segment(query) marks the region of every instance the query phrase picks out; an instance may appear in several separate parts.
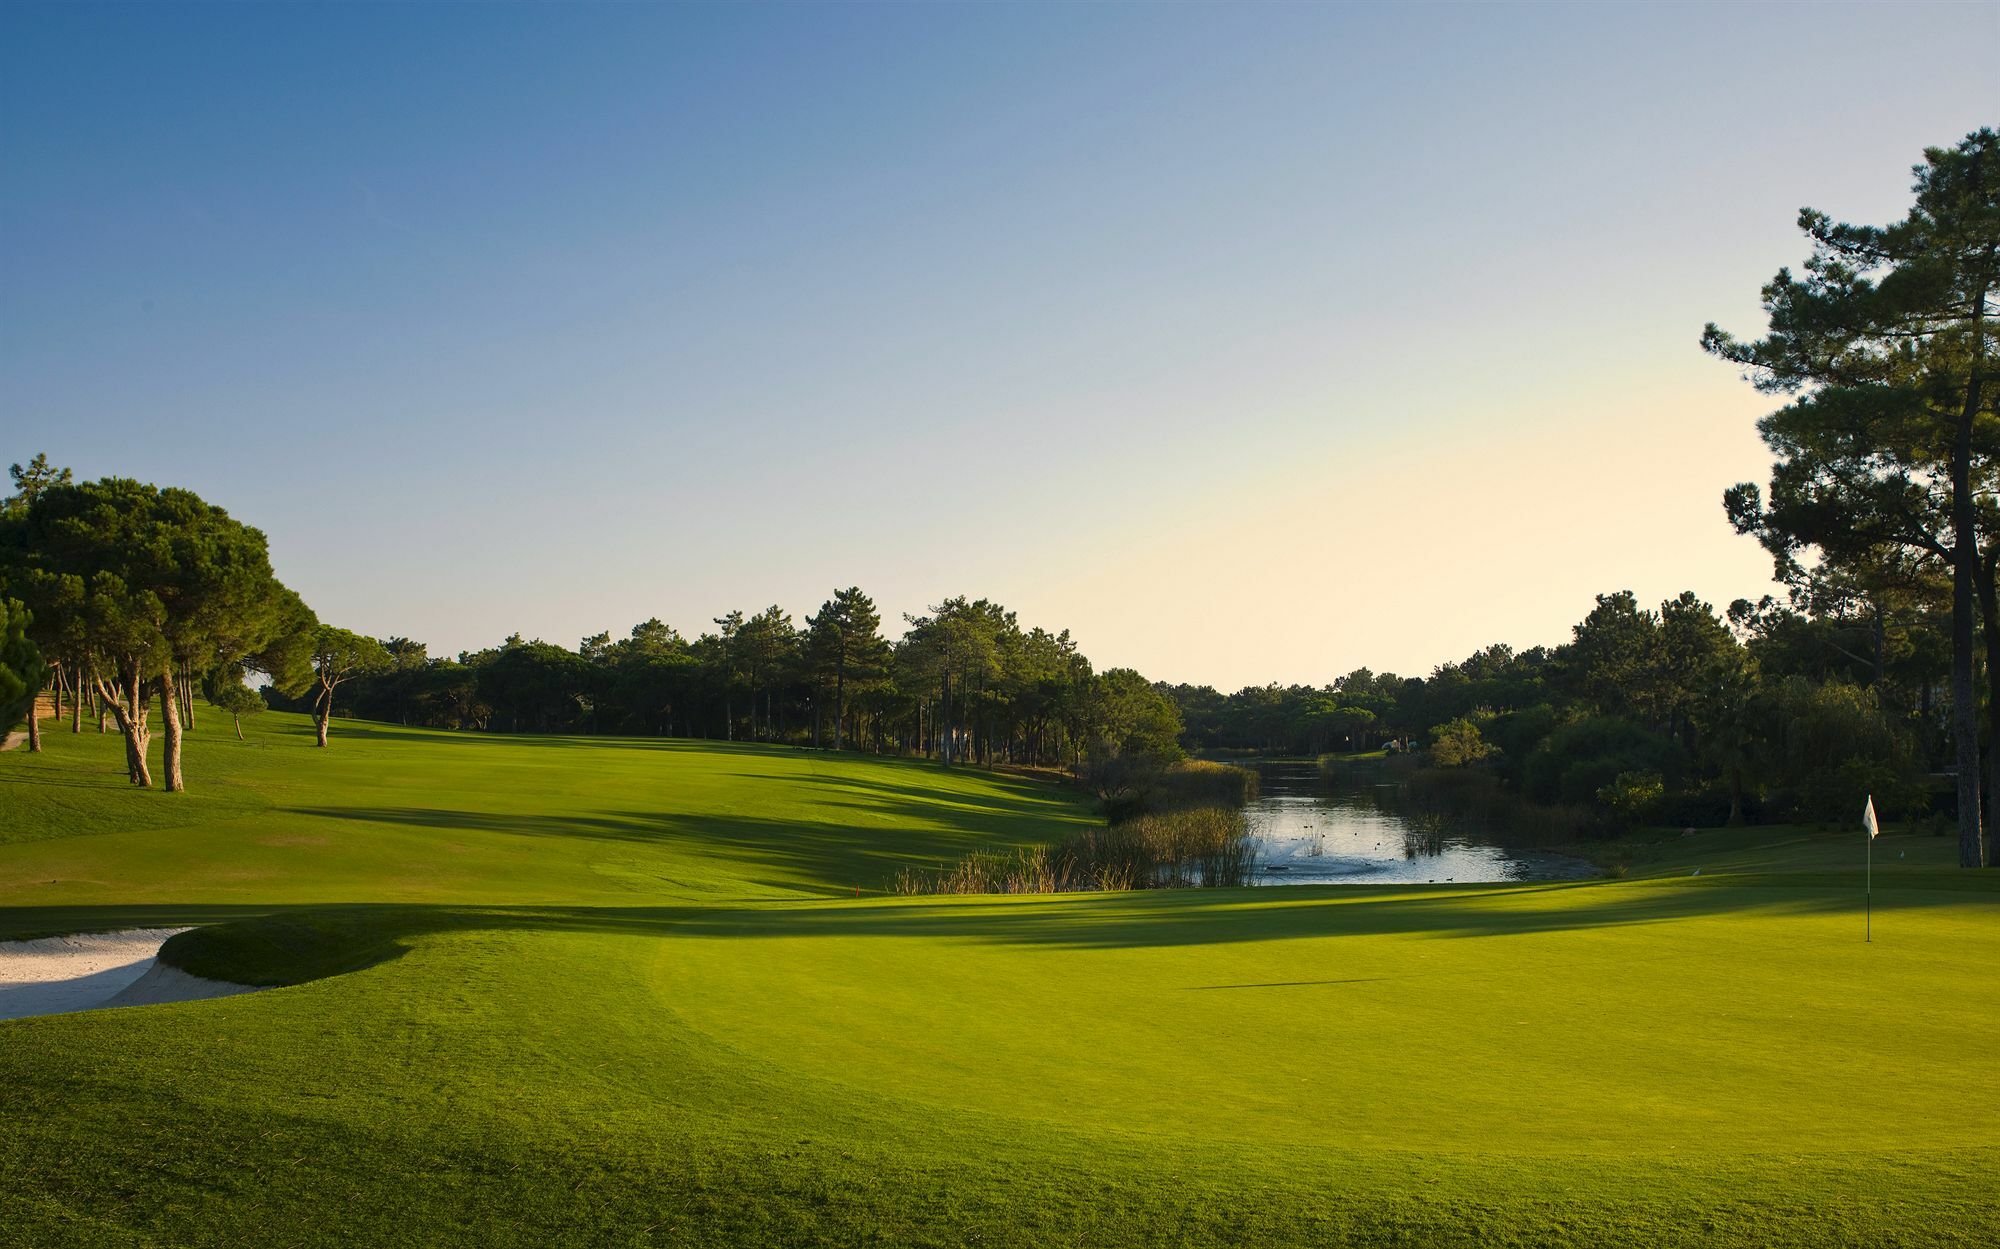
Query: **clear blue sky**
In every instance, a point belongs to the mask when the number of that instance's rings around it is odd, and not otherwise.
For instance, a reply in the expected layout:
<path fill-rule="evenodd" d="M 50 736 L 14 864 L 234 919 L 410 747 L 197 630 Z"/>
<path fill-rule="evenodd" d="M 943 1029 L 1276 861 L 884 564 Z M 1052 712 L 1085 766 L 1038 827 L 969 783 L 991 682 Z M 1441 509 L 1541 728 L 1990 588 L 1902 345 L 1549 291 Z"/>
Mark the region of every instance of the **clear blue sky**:
<path fill-rule="evenodd" d="M 691 635 L 727 609 L 779 602 L 802 618 L 838 585 L 862 584 L 893 618 L 956 592 L 999 598 L 1031 624 L 1073 628 L 1091 657 L 1176 681 L 1322 681 L 1359 664 L 1414 673 L 1491 641 L 1558 642 L 1599 591 L 1698 592 L 1719 603 L 1768 589 L 1765 559 L 1722 521 L 1720 490 L 1767 468 L 1752 422 L 1770 404 L 1695 347 L 1704 320 L 1755 331 L 1757 286 L 1802 253 L 1792 222 L 1803 203 L 1869 221 L 1899 214 L 1920 149 L 2000 121 L 2000 4 L 1875 6 L 537 6 L 0 7 L 0 461 L 44 451 L 81 472 L 188 485 L 269 533 L 279 570 L 329 621 L 454 652 L 518 631 L 566 643 L 657 614 Z"/>

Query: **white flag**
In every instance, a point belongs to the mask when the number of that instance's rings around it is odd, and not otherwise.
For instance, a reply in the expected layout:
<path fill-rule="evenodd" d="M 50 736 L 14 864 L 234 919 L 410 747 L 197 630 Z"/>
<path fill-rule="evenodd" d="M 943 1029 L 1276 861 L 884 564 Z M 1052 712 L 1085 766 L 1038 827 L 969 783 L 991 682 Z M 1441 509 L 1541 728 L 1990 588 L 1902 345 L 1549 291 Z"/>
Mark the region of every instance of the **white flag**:
<path fill-rule="evenodd" d="M 1872 801 L 1872 794 L 1867 801 L 1862 819 L 1863 826 L 1871 839 L 1877 837 L 1880 831 L 1875 810 Z"/>

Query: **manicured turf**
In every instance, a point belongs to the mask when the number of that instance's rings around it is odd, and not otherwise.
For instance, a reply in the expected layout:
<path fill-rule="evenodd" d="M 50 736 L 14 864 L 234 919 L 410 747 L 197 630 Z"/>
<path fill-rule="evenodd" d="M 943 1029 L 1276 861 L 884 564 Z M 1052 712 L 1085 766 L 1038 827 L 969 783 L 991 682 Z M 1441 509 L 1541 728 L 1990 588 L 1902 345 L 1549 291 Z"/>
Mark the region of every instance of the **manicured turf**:
<path fill-rule="evenodd" d="M 1654 837 L 1629 848 L 1629 879 L 1543 886 L 1252 890 L 1023 899 L 887 898 L 875 891 L 904 864 L 1051 837 L 1086 814 L 1042 784 L 904 762 L 692 743 L 475 738 L 357 725 L 316 753 L 301 722 L 273 714 L 240 746 L 208 726 L 193 744 L 190 800 L 125 790 L 113 740 L 57 736 L 44 756 L 0 755 L 0 937 L 163 921 L 230 921 L 177 939 L 169 954 L 195 972 L 292 986 L 237 999 L 0 1023 L 0 1243 L 34 1244 L 1411 1244 L 1983 1244 L 2000 1237 L 1990 1178 L 2000 1163 L 2000 1116 L 1984 1068 L 2000 1019 L 1994 972 L 2000 876 L 1942 868 L 1937 838 L 1889 836 L 1877 843 L 1876 942 L 1860 943 L 1858 836 L 1785 830 Z"/>

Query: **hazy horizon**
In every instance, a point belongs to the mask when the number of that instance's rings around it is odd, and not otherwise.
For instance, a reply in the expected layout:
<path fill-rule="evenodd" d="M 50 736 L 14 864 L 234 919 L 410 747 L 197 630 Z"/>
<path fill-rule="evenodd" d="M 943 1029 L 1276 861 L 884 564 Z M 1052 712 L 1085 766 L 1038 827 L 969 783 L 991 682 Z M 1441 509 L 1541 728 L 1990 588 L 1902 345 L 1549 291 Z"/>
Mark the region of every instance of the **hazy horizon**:
<path fill-rule="evenodd" d="M 83 476 L 124 475 L 191 488 L 269 534 L 276 571 L 329 622 L 455 654 L 518 633 L 568 645 L 657 615 L 691 637 L 728 610 L 780 603 L 800 621 L 837 587 L 860 584 L 891 624 L 957 593 L 1001 601 L 1027 625 L 1070 630 L 1094 663 L 1190 684 L 1324 683 L 1358 666 L 1419 676 L 1488 644 L 1559 644 L 1598 594 L 1630 588 L 1648 606 L 1689 588 L 1717 606 L 1772 591 L 1768 557 L 1723 520 L 1722 489 L 1768 475 L 1754 420 L 1776 405 L 1696 346 L 1704 321 L 1757 332 L 1759 285 L 1806 254 L 1793 220 L 1802 204 L 1864 222 L 1900 216 L 1920 152 L 1996 120 L 1990 68 L 2000 5 L 1772 7 L 268 8 L 10 6 L 0 12 L 0 463 L 43 452 Z"/>

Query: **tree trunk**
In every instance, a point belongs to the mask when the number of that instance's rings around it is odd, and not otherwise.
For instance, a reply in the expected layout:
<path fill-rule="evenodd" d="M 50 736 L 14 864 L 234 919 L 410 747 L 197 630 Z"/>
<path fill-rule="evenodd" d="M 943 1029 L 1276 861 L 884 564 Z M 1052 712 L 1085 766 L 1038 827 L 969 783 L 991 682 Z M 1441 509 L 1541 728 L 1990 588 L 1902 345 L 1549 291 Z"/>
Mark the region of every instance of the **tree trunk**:
<path fill-rule="evenodd" d="M 240 723 L 240 713 L 232 713 L 232 719 L 238 741 L 244 741 L 244 735 Z"/>
<path fill-rule="evenodd" d="M 170 669 L 162 672 L 158 682 L 163 719 L 164 739 L 163 762 L 164 785 L 167 792 L 183 792 L 185 788 L 182 772 L 182 728 L 179 689 Z"/>
<path fill-rule="evenodd" d="M 833 750 L 838 751 L 843 748 L 843 731 L 845 704 L 844 699 L 844 655 L 837 660 L 834 708 Z"/>
<path fill-rule="evenodd" d="M 37 687 L 31 693 L 28 710 L 27 724 L 28 732 L 28 748 L 31 753 L 40 753 L 42 749 L 40 730 L 40 702 L 41 688 Z"/>
<path fill-rule="evenodd" d="M 1985 625 L 1983 632 L 1985 648 L 1988 688 L 1988 719 L 1990 747 L 1987 754 L 1989 774 L 1985 799 L 1988 806 L 1986 825 L 1987 830 L 2000 829 L 2000 586 L 1996 586 L 1995 560 L 2000 557 L 2000 543 L 1978 562 L 1976 588 Z"/>
<path fill-rule="evenodd" d="M 84 684 L 83 676 L 80 671 L 76 676 L 76 681 L 71 702 L 71 727 L 73 735 L 81 733 L 81 722 L 83 702 Z"/>
<path fill-rule="evenodd" d="M 130 717 L 133 730 L 128 735 L 128 747 L 131 751 L 136 772 L 135 783 L 149 788 L 152 780 L 147 754 L 150 742 L 150 729 L 147 721 L 148 707 L 142 681 L 135 672 L 129 686 Z"/>
<path fill-rule="evenodd" d="M 333 689 L 332 685 L 324 685 L 322 691 L 322 696 L 316 708 L 316 747 L 327 748 L 332 705 Z"/>
<path fill-rule="evenodd" d="M 1973 411 L 1968 407 L 1958 423 L 1951 459 L 1951 503 L 1953 515 L 1952 698 L 1952 728 L 1955 748 L 1960 866 L 1977 868 L 1984 861 L 1981 831 L 1979 723 L 1974 680 L 1975 585 L 1978 557 L 1970 468 Z"/>
<path fill-rule="evenodd" d="M 135 670 L 129 678 L 122 676 L 116 690 L 105 685 L 101 677 L 97 678 L 101 697 L 100 732 L 104 731 L 102 714 L 106 709 L 114 716 L 120 728 L 126 750 L 129 780 L 139 787 L 149 787 L 151 782 L 146 756 L 149 737 L 146 721 L 146 704 L 141 681 Z"/>
<path fill-rule="evenodd" d="M 1972 430 L 1982 408 L 1986 343 L 1984 315 L 1990 288 L 1982 285 L 1971 303 L 1972 358 L 1967 383 L 1965 406 L 1961 415 L 1954 452 L 1953 500 L 1955 536 L 1962 549 L 1971 540 L 1974 509 L 1969 482 L 1961 489 L 1961 476 L 1969 477 Z M 1983 849 L 1976 824 L 1969 829 L 1962 815 L 1960 821 L 1960 857 L 1962 866 L 1981 866 Z M 1995 785 L 2000 787 L 2000 733 L 1996 733 L 1993 744 Z M 2000 867 L 2000 843 L 1994 844 L 1983 862 Z M 1976 552 L 1961 559 L 1967 570 L 1976 567 Z M 1995 628 L 1996 619 L 1990 606 L 1986 617 L 1989 633 Z M 1988 823 L 1988 837 L 2000 837 L 2000 825 Z M 1989 243 L 1986 257 L 1990 273 L 1993 260 L 1993 248 Z M 2000 726 L 2000 704 L 1994 708 L 1996 726 Z M 1960 781 L 1961 799 L 1965 787 Z"/>

